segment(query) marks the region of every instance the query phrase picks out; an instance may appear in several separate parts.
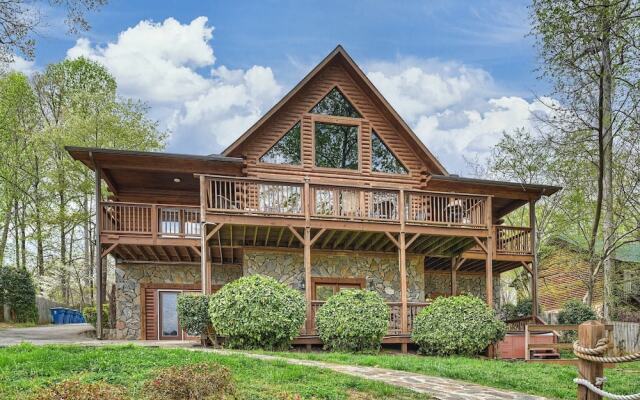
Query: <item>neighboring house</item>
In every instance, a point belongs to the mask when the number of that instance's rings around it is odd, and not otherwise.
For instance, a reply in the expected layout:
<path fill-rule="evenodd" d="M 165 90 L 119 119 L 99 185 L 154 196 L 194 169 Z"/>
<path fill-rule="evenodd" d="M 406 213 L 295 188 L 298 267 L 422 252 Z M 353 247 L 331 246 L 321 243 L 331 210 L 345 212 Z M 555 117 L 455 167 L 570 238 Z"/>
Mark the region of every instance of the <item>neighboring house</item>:
<path fill-rule="evenodd" d="M 317 344 L 313 314 L 329 296 L 345 288 L 365 288 L 376 291 L 389 302 L 392 312 L 387 343 L 408 344 L 413 317 L 426 305 L 427 298 L 466 291 L 484 297 L 493 305 L 498 274 L 523 265 L 534 274 L 530 228 L 497 225 L 505 214 L 557 191 L 557 187 L 472 179 L 450 175 L 388 103 L 341 47 L 336 48 L 277 104 L 220 155 L 201 156 L 68 147 L 70 155 L 95 171 L 111 192 L 109 200 L 99 203 L 99 256 L 112 255 L 116 261 L 116 337 L 132 339 L 174 339 L 184 337 L 176 317 L 176 297 L 183 291 L 212 292 L 229 281 L 251 274 L 267 274 L 303 292 L 308 300 L 307 322 L 296 343 Z"/>
<path fill-rule="evenodd" d="M 584 301 L 587 295 L 590 270 L 587 260 L 587 250 L 575 241 L 565 238 L 554 238 L 550 243 L 550 249 L 540 261 L 539 270 L 539 302 L 545 312 L 552 314 L 557 313 L 567 301 L 572 300 Z M 640 311 L 640 243 L 636 242 L 623 245 L 612 256 L 616 273 L 613 279 L 615 294 L 618 298 L 618 304 L 637 305 Z M 603 278 L 602 269 L 597 273 L 593 294 L 592 307 L 598 311 L 602 310 L 603 296 Z"/>

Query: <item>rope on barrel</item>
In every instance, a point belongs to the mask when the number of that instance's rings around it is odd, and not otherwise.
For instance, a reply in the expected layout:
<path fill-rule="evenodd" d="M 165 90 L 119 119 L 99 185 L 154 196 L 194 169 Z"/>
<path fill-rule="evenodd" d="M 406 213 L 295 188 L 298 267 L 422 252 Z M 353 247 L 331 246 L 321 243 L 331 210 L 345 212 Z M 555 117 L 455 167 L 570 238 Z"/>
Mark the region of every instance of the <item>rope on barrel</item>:
<path fill-rule="evenodd" d="M 595 348 L 589 348 L 581 346 L 577 340 L 573 345 L 574 354 L 581 359 L 601 363 L 619 363 L 640 360 L 640 352 L 635 353 L 623 356 L 611 357 L 607 356 L 603 356 L 609 347 L 609 342 L 608 338 L 602 338 L 597 341 Z M 584 387 L 600 396 L 615 400 L 640 400 L 640 393 L 627 395 L 619 395 L 610 393 L 603 390 L 586 379 L 576 378 L 573 382 Z M 606 380 L 606 378 L 597 378 L 597 384 L 601 386 Z"/>

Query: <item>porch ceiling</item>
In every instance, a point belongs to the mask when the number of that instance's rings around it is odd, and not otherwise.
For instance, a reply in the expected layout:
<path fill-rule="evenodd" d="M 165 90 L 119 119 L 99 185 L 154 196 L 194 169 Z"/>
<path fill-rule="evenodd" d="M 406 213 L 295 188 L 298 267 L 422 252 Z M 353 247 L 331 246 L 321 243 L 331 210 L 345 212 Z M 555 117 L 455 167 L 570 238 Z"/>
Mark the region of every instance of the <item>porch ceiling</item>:
<path fill-rule="evenodd" d="M 425 258 L 425 271 L 436 271 L 447 272 L 451 271 L 452 262 L 451 261 L 451 257 L 434 257 L 430 256 Z M 463 263 L 458 270 L 458 272 L 485 272 L 485 260 L 467 259 Z M 502 273 L 522 266 L 522 262 L 510 261 L 505 261 L 493 260 L 493 273 Z"/>
<path fill-rule="evenodd" d="M 229 248 L 261 247 L 303 249 L 302 243 L 289 227 L 273 226 L 239 225 L 225 224 L 209 241 L 210 247 Z M 311 248 L 317 250 L 387 252 L 396 253 L 397 249 L 395 244 L 385 232 L 375 232 L 327 229 L 323 232 L 319 229 L 311 229 L 311 237 L 321 234 Z M 410 244 L 407 250 L 408 254 L 425 254 L 447 256 L 457 255 L 471 248 L 475 243 L 473 238 L 465 237 L 422 235 L 413 240 L 413 234 L 406 234 L 406 243 Z M 297 229 L 298 234 L 303 237 L 303 229 Z M 398 234 L 391 235 L 397 242 Z"/>

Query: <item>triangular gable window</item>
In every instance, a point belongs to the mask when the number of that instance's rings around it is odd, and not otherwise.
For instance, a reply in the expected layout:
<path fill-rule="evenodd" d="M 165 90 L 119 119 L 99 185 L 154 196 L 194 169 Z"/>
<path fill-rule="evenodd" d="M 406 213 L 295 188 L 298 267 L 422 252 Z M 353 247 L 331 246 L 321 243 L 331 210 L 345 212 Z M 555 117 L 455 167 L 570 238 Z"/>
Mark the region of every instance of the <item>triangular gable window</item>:
<path fill-rule="evenodd" d="M 361 116 L 355 108 L 340 91 L 337 87 L 334 87 L 324 98 L 311 109 L 311 113 L 356 118 L 361 118 Z"/>
<path fill-rule="evenodd" d="M 298 121 L 288 132 L 283 135 L 281 139 L 268 150 L 260 159 L 261 162 L 275 164 L 301 165 L 301 141 L 300 122 Z"/>
<path fill-rule="evenodd" d="M 375 131 L 372 131 L 371 143 L 372 151 L 372 170 L 375 172 L 381 172 L 399 174 L 407 174 L 408 170 L 404 166 L 395 156 L 381 139 Z"/>

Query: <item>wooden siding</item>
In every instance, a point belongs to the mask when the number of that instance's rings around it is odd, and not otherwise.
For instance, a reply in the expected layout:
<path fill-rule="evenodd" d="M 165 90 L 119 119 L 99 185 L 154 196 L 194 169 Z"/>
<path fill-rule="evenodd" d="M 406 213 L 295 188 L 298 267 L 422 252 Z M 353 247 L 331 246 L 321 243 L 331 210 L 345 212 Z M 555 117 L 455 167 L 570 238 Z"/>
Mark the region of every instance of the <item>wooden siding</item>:
<path fill-rule="evenodd" d="M 317 75 L 255 132 L 251 140 L 245 141 L 232 155 L 246 157 L 246 175 L 252 177 L 299 176 L 307 176 L 321 180 L 340 178 L 343 182 L 364 181 L 405 185 L 409 187 L 419 187 L 424 180 L 424 175 L 427 169 L 406 139 L 402 137 L 365 92 L 351 77 L 342 65 L 333 61 Z M 314 121 L 319 120 L 331 120 L 331 116 L 308 114 L 309 110 L 332 89 L 337 86 L 364 118 L 356 121 L 360 123 L 360 170 L 331 170 L 314 167 Z M 259 162 L 259 158 L 275 144 L 297 121 L 301 121 L 302 149 L 302 166 L 271 165 Z M 385 143 L 409 171 L 409 175 L 400 175 L 371 172 L 371 132 L 373 128 Z M 337 117 L 336 120 L 346 121 L 343 118 Z"/>

